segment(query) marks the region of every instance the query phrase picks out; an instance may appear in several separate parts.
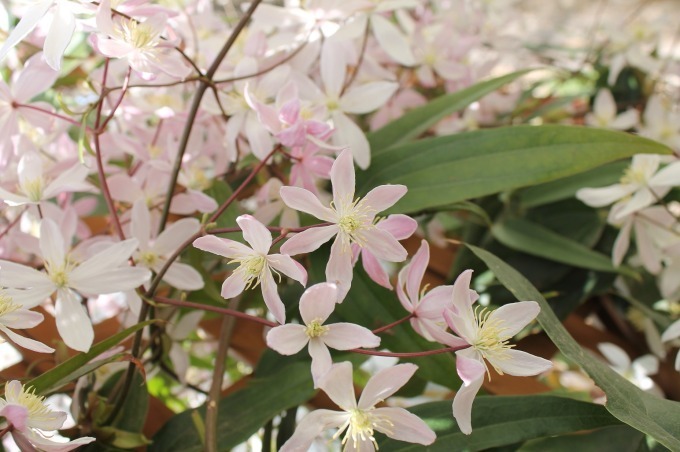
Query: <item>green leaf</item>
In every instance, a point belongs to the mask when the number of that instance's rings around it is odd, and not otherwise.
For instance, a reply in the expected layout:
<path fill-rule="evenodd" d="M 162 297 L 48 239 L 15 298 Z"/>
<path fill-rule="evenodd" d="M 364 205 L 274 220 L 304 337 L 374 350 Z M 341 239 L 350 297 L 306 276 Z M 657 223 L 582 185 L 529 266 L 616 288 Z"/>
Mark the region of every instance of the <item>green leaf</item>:
<path fill-rule="evenodd" d="M 546 126 L 521 126 L 503 127 L 423 140 L 390 148 L 373 156 L 373 162 L 368 170 L 357 174 L 357 194 L 364 194 L 376 186 L 384 184 L 405 184 L 409 191 L 388 213 L 416 212 L 507 190 L 548 182 L 586 171 L 607 163 L 642 153 L 669 154 L 671 149 L 657 142 L 622 132 L 581 127 L 550 125 Z"/>
<path fill-rule="evenodd" d="M 448 115 L 464 108 L 479 99 L 531 71 L 530 69 L 515 72 L 477 84 L 457 92 L 441 96 L 420 107 L 411 110 L 382 128 L 367 135 L 372 151 L 373 158 L 386 148 L 397 145 L 417 137 Z"/>
<path fill-rule="evenodd" d="M 215 180 L 210 188 L 206 190 L 206 194 L 214 199 L 220 205 L 232 195 L 233 191 L 227 183 L 221 180 Z M 218 228 L 237 228 L 236 218 L 240 215 L 238 204 L 235 202 L 228 207 L 216 221 Z M 233 238 L 230 234 L 230 239 L 242 241 L 241 234 L 233 234 Z"/>
<path fill-rule="evenodd" d="M 613 273 L 617 272 L 635 277 L 635 272 L 624 266 L 614 267 L 610 257 L 589 248 L 576 241 L 572 240 L 538 224 L 519 218 L 505 220 L 492 226 L 491 231 L 494 237 L 505 246 L 525 253 L 581 268 Z"/>
<path fill-rule="evenodd" d="M 97 363 L 89 363 L 94 359 L 103 353 L 109 350 L 137 331 L 157 321 L 149 320 L 130 327 L 91 347 L 89 351 L 85 353 L 81 353 L 67 360 L 50 370 L 26 383 L 29 386 L 34 387 L 37 394 L 46 394 L 54 391 L 88 373 L 111 360 L 104 360 L 101 364 Z"/>
<path fill-rule="evenodd" d="M 564 355 L 581 366 L 586 372 L 607 395 L 606 409 L 616 418 L 640 431 L 646 433 L 671 450 L 680 450 L 680 403 L 662 399 L 642 391 L 582 348 L 570 335 L 557 318 L 543 297 L 522 275 L 492 254 L 480 248 L 470 245 L 465 245 L 483 261 L 505 287 L 509 289 L 518 300 L 535 300 L 541 307 L 541 311 L 537 319 L 550 338 Z"/>
<path fill-rule="evenodd" d="M 637 452 L 642 444 L 645 440 L 645 436 L 640 432 L 625 425 L 620 425 L 603 428 L 589 433 L 584 433 L 532 440 L 524 445 L 518 450 L 521 452 L 542 452 L 546 451 L 557 452 L 572 452 L 576 450 L 585 451 L 605 451 L 628 452 Z"/>
<path fill-rule="evenodd" d="M 220 400 L 217 429 L 218 435 L 217 442 L 221 450 L 229 450 L 247 439 L 274 416 L 290 408 L 306 402 L 314 393 L 309 364 L 308 362 L 300 362 L 285 366 L 275 373 L 264 378 L 255 378 L 248 383 L 247 387 Z M 174 417 L 154 436 L 152 445 L 147 449 L 151 452 L 157 451 L 168 452 L 174 451 L 189 452 L 200 452 L 204 449 L 194 421 L 194 414 L 197 410 L 201 418 L 205 418 L 205 407 L 195 410 L 188 410 Z"/>
<path fill-rule="evenodd" d="M 472 410 L 472 434 L 466 435 L 460 432 L 452 415 L 451 401 L 429 403 L 409 408 L 411 412 L 423 419 L 437 434 L 437 441 L 426 449 L 420 445 L 415 445 L 389 439 L 379 444 L 380 451 L 420 451 L 424 450 L 448 452 L 453 450 L 462 451 L 477 451 L 516 443 L 539 437 L 566 433 L 620 424 L 600 405 L 549 395 L 533 395 L 531 396 L 479 396 L 475 398 Z"/>

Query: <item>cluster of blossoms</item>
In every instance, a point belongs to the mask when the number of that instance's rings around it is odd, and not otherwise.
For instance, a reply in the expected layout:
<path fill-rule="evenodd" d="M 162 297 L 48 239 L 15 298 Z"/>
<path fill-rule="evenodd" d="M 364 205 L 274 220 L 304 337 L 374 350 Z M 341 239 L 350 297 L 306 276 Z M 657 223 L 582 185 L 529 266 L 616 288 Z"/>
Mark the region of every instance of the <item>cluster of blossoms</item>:
<path fill-rule="evenodd" d="M 331 350 L 370 352 L 381 345 L 381 330 L 332 320 L 339 303 L 361 303 L 349 295 L 358 261 L 372 281 L 395 293 L 413 330 L 428 341 L 443 345 L 441 353 L 455 353 L 457 372 L 463 384 L 453 399 L 452 413 L 462 433 L 472 433 L 472 401 L 490 372 L 528 377 L 550 370 L 552 362 L 514 348 L 510 341 L 537 317 L 540 307 L 533 301 L 506 304 L 494 310 L 477 302 L 479 295 L 471 288 L 472 270 L 463 271 L 452 284 L 430 288 L 422 282 L 430 261 L 430 247 L 425 239 L 411 259 L 401 242 L 415 234 L 419 221 L 402 213 L 380 217 L 408 194 L 406 185 L 379 185 L 359 197 L 354 166 L 364 170 L 371 166 L 371 145 L 367 135 L 437 94 L 458 92 L 486 77 L 555 58 L 557 64 L 568 68 L 575 62 L 525 50 L 530 46 L 555 44 L 496 2 L 428 2 L 415 0 L 286 2 L 284 7 L 255 1 L 240 13 L 243 21 L 229 29 L 233 37 L 220 49 L 227 26 L 214 2 L 185 1 L 181 10 L 141 0 L 108 1 L 46 0 L 25 9 L 10 10 L 18 18 L 0 49 L 0 57 L 12 76 L 0 86 L 0 335 L 17 346 L 41 353 L 53 353 L 60 341 L 45 344 L 14 331 L 33 328 L 52 315 L 61 340 L 70 349 L 87 353 L 95 342 L 97 318 L 119 317 L 121 326 L 142 322 L 153 308 L 171 320 L 162 333 L 171 341 L 167 354 L 178 381 L 186 384 L 190 359 L 180 343 L 197 329 L 204 312 L 179 312 L 193 293 L 208 294 L 225 262 L 193 249 L 182 263 L 179 255 L 192 247 L 225 258 L 230 272 L 218 293 L 226 300 L 263 298 L 267 346 L 285 356 L 308 348 L 313 386 L 324 391 L 343 411 L 315 410 L 302 420 L 283 450 L 306 450 L 323 430 L 336 426 L 347 451 L 377 448 L 375 430 L 396 439 L 426 445 L 437 437 L 427 424 L 404 409 L 378 405 L 406 384 L 418 367 L 402 363 L 372 375 L 357 403 L 352 384 L 352 364 L 335 360 Z M 639 263 L 657 278 L 663 298 L 680 304 L 680 229 L 678 205 L 663 199 L 680 185 L 678 156 L 639 155 L 618 185 L 580 191 L 577 197 L 595 208 L 614 204 L 608 221 L 621 228 L 612 259 L 622 265 L 634 232 Z M 642 111 L 618 108 L 610 90 L 601 89 L 584 121 L 589 125 L 634 131 L 680 151 L 679 115 L 661 94 L 652 96 Z M 1 411 L 16 442 L 51 450 L 42 432 L 60 429 L 65 417 L 44 407 L 42 399 L 14 382 L 8 383 Z M 616 36 L 617 52 L 604 53 L 611 87 L 625 68 L 632 67 L 658 75 L 665 57 L 655 34 Z M 520 92 L 514 86 L 486 97 L 435 125 L 429 133 L 443 135 L 499 123 L 498 118 L 513 111 Z M 304 257 L 330 243 L 324 278 L 309 286 Z M 298 315 L 283 291 L 303 286 Z M 680 320 L 662 335 L 664 342 L 680 338 Z M 242 184 L 222 197 L 223 180 Z M 442 238 L 435 221 L 429 225 L 432 241 Z M 74 447 L 94 440 L 86 436 L 68 444 Z M 221 238 L 220 234 L 240 234 L 239 238 Z M 230 214 L 236 223 L 224 225 Z"/>

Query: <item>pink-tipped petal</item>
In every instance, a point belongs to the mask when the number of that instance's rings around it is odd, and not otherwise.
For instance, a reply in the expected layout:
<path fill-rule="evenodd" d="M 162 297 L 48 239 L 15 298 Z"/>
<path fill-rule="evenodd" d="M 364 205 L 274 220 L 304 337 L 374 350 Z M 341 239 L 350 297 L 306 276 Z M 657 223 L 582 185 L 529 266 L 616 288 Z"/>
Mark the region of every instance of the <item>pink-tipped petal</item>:
<path fill-rule="evenodd" d="M 209 235 L 209 236 L 200 237 L 193 242 L 193 246 L 199 249 L 231 259 L 240 258 L 240 257 L 253 255 L 254 251 L 250 248 L 238 242 L 231 240 L 217 237 Z"/>
<path fill-rule="evenodd" d="M 391 290 L 392 286 L 390 282 L 389 276 L 376 257 L 368 250 L 364 250 L 362 254 L 362 264 L 366 272 L 371 279 L 378 284 L 386 288 Z"/>
<path fill-rule="evenodd" d="M 307 213 L 327 222 L 336 222 L 336 215 L 330 208 L 323 206 L 319 200 L 314 194 L 307 190 L 299 187 L 284 186 L 280 190 L 280 194 L 281 198 L 287 206 L 293 209 Z"/>
<path fill-rule="evenodd" d="M 278 293 L 276 283 L 270 270 L 266 268 L 265 273 L 262 278 L 261 285 L 264 301 L 267 306 L 277 321 L 281 324 L 285 324 L 285 307 Z"/>
<path fill-rule="evenodd" d="M 403 185 L 381 185 L 373 189 L 361 200 L 360 205 L 375 212 L 381 212 L 392 206 L 407 193 L 407 187 Z"/>
<path fill-rule="evenodd" d="M 376 409 L 373 413 L 377 416 L 389 419 L 391 424 L 388 430 L 383 428 L 382 424 L 378 424 L 374 427 L 379 431 L 394 439 L 411 443 L 426 445 L 432 444 L 436 439 L 436 434 L 422 419 L 402 408 L 394 407 L 382 407 Z"/>
<path fill-rule="evenodd" d="M 337 234 L 339 229 L 337 225 L 331 225 L 329 226 L 322 226 L 308 229 L 297 234 L 289 239 L 282 245 L 280 249 L 283 254 L 290 255 L 296 255 L 313 251 L 317 249 Z"/>
<path fill-rule="evenodd" d="M 272 243 L 272 239 L 271 232 L 260 222 L 250 215 L 241 215 L 236 220 L 240 228 L 242 229 L 244 238 L 252 247 L 257 253 L 264 255 L 268 254 L 270 248 Z"/>
<path fill-rule="evenodd" d="M 294 324 L 285 324 L 273 328 L 267 333 L 266 340 L 268 346 L 282 355 L 292 355 L 303 349 L 305 345 L 309 342 L 309 338 L 305 332 L 305 326 Z"/>
<path fill-rule="evenodd" d="M 407 259 L 408 254 L 404 247 L 389 233 L 377 228 L 364 231 L 363 237 L 366 241 L 365 248 L 375 255 L 376 258 L 391 262 L 401 262 Z"/>
<path fill-rule="evenodd" d="M 375 348 L 380 346 L 381 339 L 366 328 L 355 324 L 347 323 L 336 323 L 328 325 L 329 330 L 321 338 L 328 347 L 338 350 L 348 350 L 356 348 Z"/>
<path fill-rule="evenodd" d="M 338 293 L 338 289 L 335 284 L 327 283 L 319 283 L 308 288 L 303 294 L 300 299 L 300 312 L 302 319 L 307 325 L 316 320 L 323 323 L 328 318 L 335 308 Z"/>
<path fill-rule="evenodd" d="M 355 184 L 355 174 L 352 153 L 348 150 L 343 150 L 334 163 L 330 173 L 333 192 L 333 198 L 336 206 L 344 205 L 350 203 L 354 200 Z"/>
<path fill-rule="evenodd" d="M 320 388 L 344 411 L 350 411 L 357 407 L 352 378 L 352 364 L 349 362 L 344 362 L 334 365 L 322 379 L 319 383 Z"/>
<path fill-rule="evenodd" d="M 407 215 L 399 214 L 394 214 L 381 221 L 377 225 L 377 227 L 388 232 L 398 240 L 403 240 L 411 236 L 416 230 L 418 225 L 417 221 Z"/>
<path fill-rule="evenodd" d="M 485 368 L 483 364 L 475 359 L 468 358 L 461 352 L 456 352 L 456 364 L 458 374 L 463 381 L 463 385 L 455 395 L 452 406 L 453 414 L 462 433 L 469 435 L 472 431 L 471 420 L 471 413 L 473 401 L 483 382 L 485 372 Z"/>
<path fill-rule="evenodd" d="M 310 355 L 312 359 L 311 370 L 315 388 L 319 387 L 319 384 L 322 378 L 326 375 L 333 365 L 332 359 L 329 351 L 326 345 L 318 338 L 313 338 L 309 340 L 308 349 Z"/>
<path fill-rule="evenodd" d="M 359 409 L 368 409 L 385 400 L 392 395 L 408 382 L 417 370 L 418 366 L 408 363 L 406 364 L 399 364 L 382 370 L 378 372 L 369 380 L 364 389 L 359 400 L 358 405 Z"/>

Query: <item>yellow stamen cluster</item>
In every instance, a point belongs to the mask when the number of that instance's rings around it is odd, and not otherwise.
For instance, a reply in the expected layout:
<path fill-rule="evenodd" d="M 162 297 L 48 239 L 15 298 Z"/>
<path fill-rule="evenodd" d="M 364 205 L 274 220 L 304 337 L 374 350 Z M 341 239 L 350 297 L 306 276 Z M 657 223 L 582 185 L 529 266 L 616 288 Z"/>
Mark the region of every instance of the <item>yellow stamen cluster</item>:
<path fill-rule="evenodd" d="M 0 318 L 8 314 L 18 310 L 22 308 L 22 306 L 13 302 L 13 299 L 9 296 L 5 294 L 0 293 Z"/>
<path fill-rule="evenodd" d="M 643 185 L 646 183 L 647 179 L 645 172 L 640 168 L 634 168 L 631 166 L 624 171 L 624 174 L 619 181 L 623 184 L 632 184 Z"/>
<path fill-rule="evenodd" d="M 245 289 L 255 288 L 260 284 L 265 268 L 267 265 L 266 257 L 261 255 L 251 255 L 230 261 L 229 263 L 240 263 L 239 267 L 235 271 L 235 273 L 240 273 L 246 283 Z"/>
<path fill-rule="evenodd" d="M 306 326 L 305 331 L 306 335 L 310 338 L 314 338 L 324 336 L 329 330 L 329 326 L 323 326 L 323 321 L 320 319 L 314 319 Z"/>
<path fill-rule="evenodd" d="M 479 306 L 474 313 L 477 326 L 477 334 L 471 345 L 476 350 L 486 359 L 490 356 L 497 360 L 504 359 L 504 351 L 514 347 L 514 345 L 509 343 L 510 337 L 502 333 L 508 328 L 503 326 L 503 320 L 498 318 L 490 320 L 491 311 L 486 308 L 479 309 Z M 500 374 L 503 374 L 502 370 L 494 365 L 494 369 Z"/>
<path fill-rule="evenodd" d="M 394 424 L 388 419 L 372 413 L 372 410 L 363 410 L 356 408 L 349 411 L 350 415 L 347 421 L 339 427 L 338 432 L 332 437 L 336 440 L 347 427 L 347 430 L 342 441 L 346 451 L 348 441 L 351 437 L 353 446 L 355 450 L 361 450 L 360 441 L 368 441 L 372 442 L 375 449 L 378 450 L 378 445 L 374 437 L 374 428 L 379 425 L 384 433 L 391 435 Z"/>
<path fill-rule="evenodd" d="M 375 214 L 371 208 L 361 203 L 359 197 L 353 201 L 342 201 L 338 207 L 331 201 L 330 208 L 335 211 L 339 218 L 338 224 L 343 242 L 343 251 L 348 251 L 351 243 L 355 243 L 361 247 L 365 246 L 367 241 L 363 234 L 364 231 L 375 228 L 373 221 Z"/>
<path fill-rule="evenodd" d="M 67 260 L 60 265 L 55 264 L 50 262 L 45 262 L 45 267 L 50 278 L 57 288 L 63 288 L 68 287 L 68 275 L 75 265 Z"/>
<path fill-rule="evenodd" d="M 21 189 L 26 196 L 30 200 L 34 202 L 39 202 L 42 198 L 43 191 L 44 187 L 44 182 L 42 178 L 37 178 L 31 180 L 25 181 L 22 185 Z"/>
<path fill-rule="evenodd" d="M 7 400 L 9 401 L 25 407 L 28 411 L 30 417 L 45 417 L 51 415 L 52 411 L 45 405 L 45 398 L 35 394 L 35 388 L 28 388 L 23 386 L 16 400 Z"/>
<path fill-rule="evenodd" d="M 157 254 L 152 251 L 142 251 L 138 257 L 138 261 L 143 265 L 147 267 L 151 268 L 158 262 L 159 258 L 158 254 Z"/>
<path fill-rule="evenodd" d="M 152 27 L 142 22 L 138 22 L 134 20 L 126 20 L 121 22 L 118 28 L 118 34 L 123 41 L 140 50 L 154 48 L 157 44 L 157 34 Z"/>

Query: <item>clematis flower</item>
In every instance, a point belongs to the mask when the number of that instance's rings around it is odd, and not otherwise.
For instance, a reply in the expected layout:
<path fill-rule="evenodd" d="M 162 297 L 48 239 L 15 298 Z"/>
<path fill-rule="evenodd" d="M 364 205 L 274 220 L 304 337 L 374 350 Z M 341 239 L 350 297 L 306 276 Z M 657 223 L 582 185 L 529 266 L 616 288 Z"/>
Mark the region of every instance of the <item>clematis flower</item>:
<path fill-rule="evenodd" d="M 136 71 L 145 79 L 152 79 L 156 77 L 157 72 L 161 71 L 175 78 L 183 79 L 190 74 L 191 69 L 173 48 L 161 40 L 161 35 L 167 23 L 167 16 L 163 14 L 156 14 L 143 21 L 118 17 L 112 18 L 110 0 L 102 0 L 97 15 L 97 28 L 104 34 L 100 35 L 92 35 L 93 46 L 97 51 L 110 58 L 125 58 L 132 69 Z"/>
<path fill-rule="evenodd" d="M 55 350 L 42 343 L 15 333 L 10 329 L 25 329 L 34 327 L 43 321 L 44 318 L 42 314 L 25 309 L 22 305 L 15 303 L 12 298 L 4 290 L 0 289 L 0 332 L 5 336 L 13 343 L 27 349 L 42 353 L 51 353 Z"/>
<path fill-rule="evenodd" d="M 639 121 L 639 114 L 636 110 L 631 108 L 617 116 L 617 109 L 615 101 L 611 92 L 607 89 L 600 89 L 595 98 L 592 113 L 588 113 L 584 118 L 587 125 L 604 128 L 609 128 L 621 130 L 627 130 L 636 126 Z"/>
<path fill-rule="evenodd" d="M 37 204 L 44 200 L 52 198 L 60 193 L 85 190 L 89 188 L 85 181 L 88 174 L 88 169 L 78 162 L 55 177 L 50 179 L 44 170 L 42 159 L 37 152 L 30 150 L 20 158 L 17 170 L 18 176 L 18 183 L 15 192 L 11 192 L 0 187 L 0 199 L 4 201 L 11 206 L 15 206 L 27 204 Z"/>
<path fill-rule="evenodd" d="M 345 431 L 342 442 L 345 451 L 373 451 L 377 449 L 377 443 L 374 437 L 375 430 L 397 440 L 426 445 L 432 444 L 436 438 L 435 434 L 421 419 L 404 409 L 395 407 L 374 407 L 403 387 L 418 368 L 413 364 L 400 364 L 378 372 L 369 380 L 357 403 L 354 393 L 352 374 L 352 363 L 344 362 L 333 366 L 320 383 L 321 388 L 343 411 L 336 411 L 324 409 L 315 410 L 302 419 L 293 435 L 281 448 L 281 452 L 307 451 L 315 438 L 328 428 L 337 427 L 338 431 L 334 436 L 335 440 Z"/>
<path fill-rule="evenodd" d="M 39 396 L 16 380 L 5 383 L 5 398 L 0 398 L 0 416 L 4 417 L 12 427 L 10 433 L 22 450 L 33 450 L 38 449 L 48 451 L 58 451 L 63 452 L 72 450 L 96 440 L 92 437 L 83 437 L 66 443 L 54 441 L 47 436 L 44 432 L 59 430 L 68 416 L 65 412 L 51 410 L 45 403 L 44 397 Z"/>
<path fill-rule="evenodd" d="M 91 321 L 76 292 L 83 294 L 105 294 L 130 290 L 147 282 L 151 275 L 147 269 L 127 266 L 127 262 L 138 245 L 137 239 L 129 239 L 109 246 L 81 262 L 74 262 L 69 257 L 64 239 L 56 223 L 46 217 L 40 224 L 40 236 L 39 245 L 46 272 L 40 272 L 30 267 L 8 261 L 0 260 L 0 286 L 15 289 L 31 289 L 33 306 L 56 292 L 57 294 L 55 306 L 57 328 L 66 345 L 76 350 L 88 351 L 94 338 L 94 333 Z"/>
<path fill-rule="evenodd" d="M 626 352 L 618 346 L 612 343 L 605 342 L 597 345 L 598 349 L 607 360 L 613 370 L 644 391 L 651 393 L 660 397 L 664 397 L 663 392 L 649 376 L 658 373 L 659 367 L 659 361 L 656 356 L 649 354 L 641 356 L 631 362 L 630 358 Z"/>
<path fill-rule="evenodd" d="M 236 220 L 243 233 L 244 239 L 253 247 L 250 248 L 238 242 L 213 236 L 205 236 L 197 239 L 192 243 L 196 248 L 232 259 L 230 263 L 239 263 L 239 267 L 224 281 L 221 294 L 226 299 L 232 298 L 246 290 L 261 285 L 262 292 L 265 303 L 279 323 L 285 323 L 285 307 L 278 294 L 277 286 L 272 273 L 282 273 L 305 285 L 307 280 L 306 270 L 289 256 L 281 254 L 268 254 L 272 243 L 271 232 L 251 215 L 241 215 Z"/>
<path fill-rule="evenodd" d="M 647 206 L 664 197 L 670 189 L 670 185 L 664 180 L 655 183 L 654 177 L 659 167 L 660 161 L 660 155 L 637 154 L 633 157 L 631 165 L 625 172 L 619 183 L 610 186 L 598 188 L 584 188 L 577 191 L 576 197 L 588 205 L 594 207 L 602 207 L 618 201 L 617 205 L 622 205 L 615 220 L 620 219 Z"/>
<path fill-rule="evenodd" d="M 304 188 L 286 186 L 281 188 L 281 198 L 291 208 L 308 213 L 322 220 L 333 224 L 308 229 L 287 240 L 280 250 L 285 254 L 294 255 L 313 251 L 335 236 L 326 270 L 327 280 L 339 284 L 341 291 L 341 299 L 346 294 L 352 279 L 352 243 L 356 244 L 369 251 L 377 258 L 392 262 L 400 262 L 406 259 L 407 252 L 394 236 L 384 230 L 377 227 L 374 221 L 377 213 L 388 208 L 397 202 L 406 192 L 406 187 L 402 185 L 385 185 L 374 188 L 362 199 L 354 199 L 355 175 L 351 153 L 347 149 L 338 156 L 331 170 L 331 179 L 333 190 L 333 200 L 328 208 L 323 206 L 318 197 Z"/>
<path fill-rule="evenodd" d="M 426 293 L 426 287 L 421 289 L 422 280 L 428 266 L 430 258 L 429 246 L 427 240 L 423 240 L 419 249 L 408 264 L 402 268 L 398 275 L 397 295 L 403 307 L 414 316 L 409 320 L 415 331 L 429 341 L 445 342 L 450 346 L 466 345 L 465 341 L 445 332 L 446 326 L 442 313 L 448 308 L 452 308 L 453 286 L 439 286 Z M 470 290 L 470 300 L 477 300 L 476 291 Z"/>
<path fill-rule="evenodd" d="M 491 312 L 485 308 L 473 310 L 474 297 L 469 288 L 472 270 L 466 270 L 456 279 L 453 289 L 453 310 L 444 311 L 444 317 L 449 327 L 471 347 L 456 351 L 456 365 L 458 373 L 464 384 L 453 399 L 453 414 L 461 431 L 466 434 L 471 434 L 471 411 L 474 398 L 482 384 L 485 373 L 489 372 L 487 362 L 501 375 L 505 373 L 516 376 L 527 376 L 536 375 L 551 368 L 552 362 L 518 350 L 513 350 L 514 345 L 509 344 L 509 340 L 537 316 L 540 310 L 539 304 L 531 300 L 505 305 Z M 450 346 L 459 346 L 456 342 Z"/>
<path fill-rule="evenodd" d="M 132 209 L 131 226 L 132 236 L 139 241 L 139 250 L 133 256 L 136 262 L 140 265 L 158 273 L 165 265 L 169 256 L 174 252 L 179 245 L 200 230 L 200 222 L 193 218 L 182 219 L 173 223 L 162 232 L 152 241 L 151 236 L 151 218 L 150 213 L 144 201 L 140 199 L 136 201 Z M 162 279 L 172 286 L 182 290 L 191 291 L 201 289 L 204 285 L 201 275 L 192 266 L 175 261 L 170 265 Z"/>
<path fill-rule="evenodd" d="M 307 344 L 312 361 L 312 373 L 315 386 L 317 386 L 320 378 L 328 372 L 332 366 L 332 360 L 328 347 L 340 350 L 348 350 L 361 347 L 374 348 L 380 346 L 380 338 L 364 327 L 349 323 L 324 324 L 335 308 L 338 294 L 337 286 L 330 283 L 320 283 L 309 288 L 305 291 L 300 300 L 300 312 L 304 325 L 288 324 L 275 327 L 268 332 L 266 340 L 268 346 L 283 355 L 292 355 L 298 352 Z"/>

